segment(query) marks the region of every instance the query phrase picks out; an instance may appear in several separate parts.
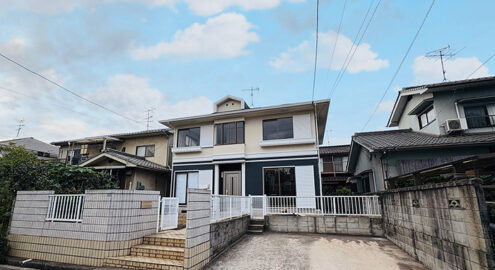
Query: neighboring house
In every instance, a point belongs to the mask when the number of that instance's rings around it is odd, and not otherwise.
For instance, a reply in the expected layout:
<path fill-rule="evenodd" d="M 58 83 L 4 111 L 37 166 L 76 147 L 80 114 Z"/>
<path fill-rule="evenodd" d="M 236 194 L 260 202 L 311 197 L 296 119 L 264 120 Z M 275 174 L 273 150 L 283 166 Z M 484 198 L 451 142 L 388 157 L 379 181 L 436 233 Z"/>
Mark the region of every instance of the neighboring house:
<path fill-rule="evenodd" d="M 372 192 L 386 189 L 386 179 L 439 165 L 475 155 L 495 152 L 495 77 L 482 78 L 425 85 L 403 88 L 399 93 L 388 122 L 388 127 L 399 127 L 399 130 L 356 133 L 352 139 L 348 170 L 354 174 L 353 181 L 357 184 L 359 192 Z"/>
<path fill-rule="evenodd" d="M 134 189 L 159 190 L 163 196 L 169 195 L 170 185 L 170 171 L 171 161 L 169 141 L 172 141 L 173 133 L 168 129 L 157 129 L 144 131 L 98 136 L 72 140 L 53 142 L 52 144 L 60 146 L 60 151 L 59 158 L 64 162 L 75 165 L 109 171 L 114 178 L 118 180 L 121 189 Z"/>
<path fill-rule="evenodd" d="M 321 186 L 318 165 L 318 147 L 323 138 L 329 105 L 329 100 L 323 100 L 256 108 L 249 108 L 241 98 L 227 96 L 214 104 L 214 112 L 211 114 L 160 121 L 163 124 L 174 129 L 175 136 L 173 148 L 173 181 L 172 194 L 178 197 L 182 204 L 186 202 L 186 191 L 188 187 L 210 188 L 214 194 L 243 195 L 278 195 L 287 196 L 291 195 L 310 196 L 320 195 Z"/>
<path fill-rule="evenodd" d="M 345 187 L 351 189 L 351 191 L 355 191 L 351 184 L 346 181 L 353 175 L 347 172 L 347 166 L 349 153 L 350 149 L 350 145 L 339 145 L 337 146 L 321 146 L 319 150 L 320 154 L 320 167 L 323 190 L 323 195 L 331 195 L 335 194 L 336 190 Z"/>
<path fill-rule="evenodd" d="M 58 158 L 59 148 L 53 145 L 43 142 L 32 137 L 25 137 L 27 138 L 22 138 L 0 141 L 0 144 L 4 145 L 8 145 L 13 144 L 17 146 L 22 146 L 27 150 L 34 153 L 38 159 L 45 160 L 53 160 Z"/>

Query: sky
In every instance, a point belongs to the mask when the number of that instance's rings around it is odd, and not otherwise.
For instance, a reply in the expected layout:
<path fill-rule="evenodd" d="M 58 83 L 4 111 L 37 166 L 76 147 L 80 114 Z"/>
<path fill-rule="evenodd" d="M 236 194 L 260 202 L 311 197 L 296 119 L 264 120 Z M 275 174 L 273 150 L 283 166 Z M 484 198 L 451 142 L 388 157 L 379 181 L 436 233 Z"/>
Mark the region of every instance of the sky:
<path fill-rule="evenodd" d="M 0 0 L 0 53 L 74 92 L 85 99 L 104 106 L 107 110 L 81 99 L 0 57 L 0 139 L 16 138 L 19 122 L 24 121 L 19 137 L 34 137 L 47 142 L 114 133 L 143 130 L 147 128 L 147 110 L 153 109 L 150 128 L 163 128 L 157 121 L 177 117 L 211 113 L 215 101 L 229 94 L 243 98 L 251 105 L 249 87 L 259 87 L 260 91 L 254 93 L 254 107 L 267 106 L 312 100 L 315 48 L 316 0 L 97 0 L 75 1 Z M 443 81 L 441 63 L 437 59 L 424 57 L 428 52 L 451 45 L 450 52 L 458 53 L 445 61 L 446 76 L 449 81 L 465 79 L 478 68 L 471 78 L 493 75 L 495 60 L 483 64 L 495 51 L 494 19 L 495 1 L 436 0 L 426 21 L 395 79 L 390 83 L 426 13 L 431 4 L 430 0 L 405 1 L 383 0 L 321 0 L 319 10 L 318 58 L 314 99 L 331 99 L 324 144 L 336 145 L 349 143 L 354 132 L 384 130 L 398 91 L 403 87 Z M 343 65 L 347 55 L 352 55 L 351 61 Z M 372 114 L 371 122 L 364 125 Z"/>

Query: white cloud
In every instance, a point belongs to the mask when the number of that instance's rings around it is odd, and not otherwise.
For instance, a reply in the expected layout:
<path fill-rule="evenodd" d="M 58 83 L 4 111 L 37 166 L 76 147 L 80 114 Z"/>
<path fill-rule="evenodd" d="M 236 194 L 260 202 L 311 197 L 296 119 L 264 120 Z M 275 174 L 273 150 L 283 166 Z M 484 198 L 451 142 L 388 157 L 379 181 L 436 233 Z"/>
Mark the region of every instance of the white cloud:
<path fill-rule="evenodd" d="M 311 41 L 304 41 L 297 46 L 289 49 L 278 56 L 269 61 L 269 65 L 283 71 L 290 72 L 301 72 L 311 70 L 314 65 L 314 39 Z M 340 70 L 353 43 L 346 35 L 339 34 L 337 46 L 336 46 L 332 63 L 330 63 L 331 55 L 337 36 L 337 32 L 332 31 L 325 33 L 320 33 L 319 38 L 319 44 L 320 48 L 325 48 L 325 50 L 319 50 L 318 68 L 325 68 L 333 70 Z M 378 59 L 378 54 L 372 51 L 370 44 L 363 43 L 358 46 L 354 55 L 346 70 L 351 73 L 357 73 L 363 71 L 376 71 L 380 69 L 388 67 L 389 63 L 388 60 Z"/>
<path fill-rule="evenodd" d="M 70 12 L 78 8 L 86 8 L 91 9 L 103 4 L 117 2 L 123 2 L 141 4 L 151 8 L 156 7 L 164 7 L 173 8 L 178 1 L 179 0 L 86 0 L 82 1 L 78 0 L 45 0 L 41 1 L 37 0 L 18 0 L 14 1 L 6 0 L 0 0 L 0 13 L 12 10 L 28 10 L 32 12 L 43 14 L 55 14 L 63 12 Z"/>
<path fill-rule="evenodd" d="M 386 112 L 388 113 L 392 111 L 395 101 L 391 100 L 387 100 L 389 101 L 384 101 L 379 104 L 378 107 L 377 111 L 378 113 L 382 113 Z"/>
<path fill-rule="evenodd" d="M 415 83 L 421 84 L 426 83 L 437 83 L 443 81 L 441 62 L 423 56 L 419 56 L 414 60 L 413 67 L 413 71 L 415 78 Z M 446 78 L 451 81 L 465 79 L 483 63 L 476 57 L 460 58 L 451 59 L 444 61 L 446 73 Z M 471 76 L 471 78 L 490 76 L 490 73 L 487 66 L 482 66 L 476 73 Z"/>
<path fill-rule="evenodd" d="M 21 78 L 29 78 L 29 76 L 16 77 L 12 76 L 4 78 L 0 77 L 0 86 L 7 88 L 6 85 L 21 94 L 0 90 L 0 138 L 7 139 L 14 137 L 18 119 L 24 119 L 25 126 L 21 132 L 20 137 L 33 136 L 46 142 L 75 138 L 120 132 L 144 130 L 146 126 L 144 119 L 146 108 L 156 108 L 152 122 L 151 128 L 164 128 L 157 120 L 200 114 L 212 113 L 212 102 L 204 96 L 197 97 L 172 103 L 167 98 L 161 91 L 150 87 L 147 78 L 128 74 L 121 74 L 110 77 L 106 85 L 86 94 L 84 96 L 128 117 L 142 121 L 138 123 L 134 123 L 89 104 L 68 94 L 58 88 L 45 89 L 44 81 L 39 82 L 31 81 L 22 82 Z M 55 79 L 58 73 L 52 69 L 43 73 L 55 80 L 64 81 L 62 77 Z M 30 91 L 34 88 L 40 91 Z"/>
<path fill-rule="evenodd" d="M 138 76 L 131 74 L 119 74 L 110 78 L 107 86 L 100 88 L 93 92 L 87 94 L 86 97 L 90 99 L 122 113 L 134 119 L 143 119 L 146 109 L 155 108 L 154 118 L 154 122 L 165 119 L 179 117 L 211 113 L 213 104 L 209 99 L 203 96 L 181 101 L 175 104 L 171 104 L 163 93 L 157 89 L 151 88 L 147 78 Z M 156 127 L 160 126 L 157 122 Z"/>
<path fill-rule="evenodd" d="M 231 58 L 247 54 L 246 46 L 251 42 L 258 42 L 260 37 L 254 32 L 249 32 L 254 26 L 246 20 L 243 15 L 236 13 L 225 13 L 218 16 L 208 19 L 205 24 L 195 23 L 187 28 L 176 32 L 171 42 L 167 42 L 163 41 L 155 45 L 149 47 L 141 46 L 137 47 L 131 46 L 129 52 L 134 59 L 141 60 L 146 60 L 157 59 L 161 57 L 184 58 L 188 59 L 197 58 Z"/>
<path fill-rule="evenodd" d="M 280 4 L 281 0 L 224 0 L 212 0 L 208 1 L 202 0 L 185 0 L 189 8 L 196 14 L 206 16 L 216 14 L 221 12 L 233 6 L 237 6 L 245 10 L 256 10 L 267 9 L 272 8 Z"/>

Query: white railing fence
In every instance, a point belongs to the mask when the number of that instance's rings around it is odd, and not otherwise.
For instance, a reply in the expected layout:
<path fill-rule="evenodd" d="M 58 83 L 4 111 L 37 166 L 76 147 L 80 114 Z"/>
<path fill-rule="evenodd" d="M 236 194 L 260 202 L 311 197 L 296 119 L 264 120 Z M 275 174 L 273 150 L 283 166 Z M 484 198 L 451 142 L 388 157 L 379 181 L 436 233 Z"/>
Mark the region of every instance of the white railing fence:
<path fill-rule="evenodd" d="M 241 216 L 250 214 L 250 198 L 241 196 L 219 195 L 212 195 L 211 200 L 211 221 L 214 222 L 225 219 L 228 219 Z"/>
<path fill-rule="evenodd" d="M 308 197 L 286 196 L 267 196 L 266 208 L 265 213 L 269 215 L 272 214 L 302 214 L 325 215 L 352 215 L 373 216 L 377 216 L 381 215 L 381 211 L 378 196 L 322 196 Z"/>
<path fill-rule="evenodd" d="M 83 207 L 85 194 L 81 194 L 71 195 L 64 194 L 62 195 L 49 195 L 49 205 L 48 212 L 46 218 L 47 221 L 79 222 L 82 222 Z"/>

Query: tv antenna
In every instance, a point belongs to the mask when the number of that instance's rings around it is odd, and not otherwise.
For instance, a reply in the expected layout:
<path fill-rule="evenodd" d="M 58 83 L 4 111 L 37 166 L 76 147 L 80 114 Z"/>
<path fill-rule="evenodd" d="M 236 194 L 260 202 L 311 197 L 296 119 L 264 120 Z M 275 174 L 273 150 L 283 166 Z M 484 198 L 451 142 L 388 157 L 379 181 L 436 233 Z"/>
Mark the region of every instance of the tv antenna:
<path fill-rule="evenodd" d="M 20 133 L 20 132 L 25 125 L 24 124 L 24 120 L 22 119 L 17 122 L 19 122 L 17 126 L 17 130 L 16 128 L 17 131 L 16 138 L 18 138 Z"/>
<path fill-rule="evenodd" d="M 259 88 L 259 87 L 254 88 L 252 87 L 249 89 L 243 89 L 243 91 L 250 91 L 251 101 L 251 107 L 254 107 L 254 102 L 253 95 L 254 91 L 258 91 L 258 93 L 260 89 Z"/>
<path fill-rule="evenodd" d="M 150 124 L 151 126 L 153 115 L 154 110 L 155 112 L 155 108 L 150 108 L 146 110 L 147 113 L 147 117 L 145 118 L 146 124 L 146 130 L 149 130 Z"/>
<path fill-rule="evenodd" d="M 443 81 L 446 81 L 446 72 L 444 64 L 445 57 L 449 57 L 450 58 L 454 56 L 458 52 L 454 53 L 450 52 L 451 48 L 449 44 L 448 46 L 429 52 L 425 55 L 426 57 L 430 58 L 434 58 L 439 57 L 441 64 L 443 76 Z"/>

